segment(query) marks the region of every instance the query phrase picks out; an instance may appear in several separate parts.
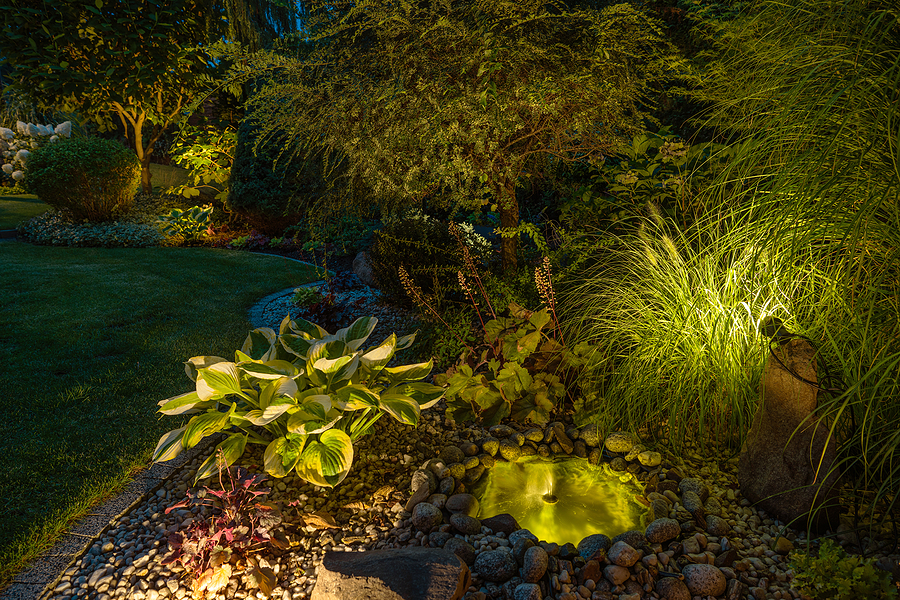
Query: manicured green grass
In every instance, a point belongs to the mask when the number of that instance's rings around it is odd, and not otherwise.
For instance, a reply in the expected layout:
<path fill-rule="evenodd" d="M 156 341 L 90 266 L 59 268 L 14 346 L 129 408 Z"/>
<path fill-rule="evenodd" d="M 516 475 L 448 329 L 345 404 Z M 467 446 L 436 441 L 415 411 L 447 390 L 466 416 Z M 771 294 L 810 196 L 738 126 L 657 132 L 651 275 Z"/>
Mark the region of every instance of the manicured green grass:
<path fill-rule="evenodd" d="M 0 455 L 4 460 L 4 475 L 0 480 L 0 589 L 30 559 L 46 548 L 91 505 L 121 489 L 129 480 L 129 474 L 146 465 L 160 435 L 182 424 L 177 419 L 156 414 L 158 400 L 190 390 L 192 384 L 183 371 L 183 361 L 195 355 L 233 356 L 249 332 L 248 309 L 265 295 L 316 279 L 312 268 L 283 258 L 223 250 L 176 248 L 125 249 L 57 248 L 10 242 L 0 244 L 0 351 L 3 357 L 3 393 L 0 397 Z"/>
<path fill-rule="evenodd" d="M 51 207 L 39 200 L 33 195 L 15 195 L 13 196 L 0 196 L 0 230 L 15 229 L 17 225 L 21 222 L 44 213 Z"/>

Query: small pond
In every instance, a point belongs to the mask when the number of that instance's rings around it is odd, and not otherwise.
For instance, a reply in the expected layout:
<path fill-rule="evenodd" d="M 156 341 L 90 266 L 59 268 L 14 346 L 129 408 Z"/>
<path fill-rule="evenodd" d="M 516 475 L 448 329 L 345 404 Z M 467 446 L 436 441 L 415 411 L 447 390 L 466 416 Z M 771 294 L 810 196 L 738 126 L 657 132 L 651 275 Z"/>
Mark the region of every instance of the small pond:
<path fill-rule="evenodd" d="M 647 509 L 636 500 L 643 490 L 630 481 L 630 477 L 615 473 L 606 465 L 591 465 L 587 460 L 578 458 L 557 458 L 527 457 L 514 462 L 499 462 L 485 474 L 471 492 L 480 500 L 480 519 L 507 513 L 515 517 L 520 526 L 529 530 L 542 540 L 555 542 L 561 545 L 570 542 L 577 545 L 585 536 L 601 532 L 611 537 L 626 531 L 642 528 L 641 520 Z"/>

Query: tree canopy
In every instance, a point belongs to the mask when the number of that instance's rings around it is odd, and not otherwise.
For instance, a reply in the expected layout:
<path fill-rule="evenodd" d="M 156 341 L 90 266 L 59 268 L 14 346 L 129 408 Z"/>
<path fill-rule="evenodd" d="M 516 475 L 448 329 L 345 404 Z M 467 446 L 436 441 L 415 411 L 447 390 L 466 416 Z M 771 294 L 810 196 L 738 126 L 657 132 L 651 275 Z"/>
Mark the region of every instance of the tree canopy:
<path fill-rule="evenodd" d="M 77 111 L 80 115 L 108 126 L 112 115 L 118 116 L 142 164 L 142 185 L 145 191 L 150 191 L 149 164 L 154 144 L 168 125 L 181 117 L 181 111 L 201 85 L 197 76 L 209 68 L 205 53 L 197 46 L 207 40 L 208 31 L 196 16 L 203 6 L 198 0 L 174 0 L 157 4 L 134 0 L 73 0 L 37 2 L 30 0 L 13 0 L 0 6 L 0 53 L 11 70 L 10 79 L 40 104 L 62 110 Z"/>
<path fill-rule="evenodd" d="M 312 2 L 308 16 L 316 47 L 307 59 L 284 67 L 278 79 L 263 87 L 254 99 L 260 127 L 306 154 L 321 153 L 344 157 L 342 166 L 332 172 L 343 200 L 395 206 L 416 201 L 439 188 L 443 205 L 473 207 L 482 204 L 482 191 L 489 191 L 498 207 L 505 235 L 501 254 L 504 267 L 515 267 L 519 210 L 515 195 L 516 184 L 535 155 L 552 155 L 564 161 L 600 157 L 641 128 L 654 85 L 666 78 L 676 64 L 655 22 L 628 3 L 599 10 L 572 10 L 552 0 L 432 0 L 408 1 L 372 0 L 363 2 Z"/>

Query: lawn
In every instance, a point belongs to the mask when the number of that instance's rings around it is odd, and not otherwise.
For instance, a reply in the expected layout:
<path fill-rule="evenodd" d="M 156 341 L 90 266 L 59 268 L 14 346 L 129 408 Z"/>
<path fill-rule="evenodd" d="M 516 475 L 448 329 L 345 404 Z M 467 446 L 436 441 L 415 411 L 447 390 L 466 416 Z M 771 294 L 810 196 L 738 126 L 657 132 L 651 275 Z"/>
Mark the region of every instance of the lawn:
<path fill-rule="evenodd" d="M 12 196 L 0 196 L 0 230 L 4 230 L 15 229 L 17 225 L 21 222 L 44 213 L 51 207 L 39 200 L 33 195 L 14 195 Z"/>
<path fill-rule="evenodd" d="M 249 331 L 248 308 L 265 295 L 316 279 L 313 269 L 300 263 L 272 256 L 202 248 L 101 249 L 44 247 L 11 242 L 0 244 L 0 351 L 4 357 L 1 409 L 5 416 L 0 427 L 0 453 L 4 458 L 4 476 L 0 482 L 0 588 L 91 505 L 123 488 L 133 470 L 145 466 L 160 435 L 177 426 L 174 418 L 159 419 L 156 401 L 191 389 L 182 364 L 190 356 L 205 354 L 232 357 Z"/>

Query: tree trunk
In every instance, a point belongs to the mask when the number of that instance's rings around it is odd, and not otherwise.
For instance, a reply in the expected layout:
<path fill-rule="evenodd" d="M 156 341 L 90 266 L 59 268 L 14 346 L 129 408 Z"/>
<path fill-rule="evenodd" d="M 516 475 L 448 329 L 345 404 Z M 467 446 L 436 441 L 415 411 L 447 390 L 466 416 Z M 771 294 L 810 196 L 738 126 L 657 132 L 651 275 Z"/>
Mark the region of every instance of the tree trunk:
<path fill-rule="evenodd" d="M 141 187 L 143 192 L 148 194 L 152 192 L 150 165 L 150 152 L 146 152 L 141 159 L 141 166 L 142 170 L 141 179 Z"/>
<path fill-rule="evenodd" d="M 495 195 L 498 202 L 500 217 L 500 225 L 502 229 L 516 229 L 519 224 L 519 208 L 515 193 L 515 180 L 503 179 L 495 189 Z M 518 234 L 508 237 L 501 237 L 501 264 L 504 274 L 510 274 L 515 272 L 517 268 L 517 248 Z"/>

